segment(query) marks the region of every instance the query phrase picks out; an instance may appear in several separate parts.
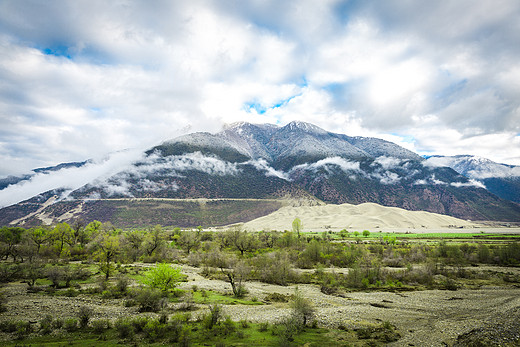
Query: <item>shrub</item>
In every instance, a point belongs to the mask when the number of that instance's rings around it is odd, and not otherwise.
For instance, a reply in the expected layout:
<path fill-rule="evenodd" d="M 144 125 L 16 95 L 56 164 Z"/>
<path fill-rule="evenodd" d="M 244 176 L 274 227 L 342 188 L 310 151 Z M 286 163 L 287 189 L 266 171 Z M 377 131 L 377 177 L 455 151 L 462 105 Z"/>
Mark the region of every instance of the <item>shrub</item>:
<path fill-rule="evenodd" d="M 78 320 L 74 318 L 69 318 L 64 320 L 63 326 L 67 332 L 73 332 L 77 330 L 78 326 Z"/>
<path fill-rule="evenodd" d="M 135 332 L 138 333 L 142 332 L 144 328 L 148 322 L 149 318 L 147 317 L 134 317 L 136 318 L 132 319 L 131 324 Z"/>
<path fill-rule="evenodd" d="M 170 342 L 179 342 L 184 325 L 185 320 L 186 321 L 184 316 L 177 314 L 171 318 L 168 325 L 168 329 L 170 338 Z"/>
<path fill-rule="evenodd" d="M 134 331 L 133 326 L 131 322 L 128 318 L 120 318 L 118 319 L 117 319 L 114 325 L 118 334 L 119 338 L 124 339 L 129 339 L 133 337 L 134 335 Z"/>
<path fill-rule="evenodd" d="M 195 301 L 194 301 L 192 292 L 188 291 L 186 292 L 185 292 L 181 302 L 178 307 L 179 310 L 189 311 L 195 308 Z"/>
<path fill-rule="evenodd" d="M 258 327 L 258 331 L 263 332 L 267 331 L 269 327 L 269 323 L 267 322 L 261 322 Z"/>
<path fill-rule="evenodd" d="M 33 330 L 31 323 L 27 321 L 19 321 L 17 322 L 16 323 L 16 335 L 18 339 L 23 339 L 29 335 Z"/>
<path fill-rule="evenodd" d="M 79 293 L 76 289 L 72 288 L 69 288 L 63 292 L 63 295 L 67 297 L 75 297 L 79 295 Z"/>
<path fill-rule="evenodd" d="M 294 295 L 293 300 L 290 305 L 293 311 L 293 315 L 300 321 L 303 327 L 307 326 L 307 322 L 313 319 L 315 312 L 314 306 L 311 301 L 306 298 L 301 294 L 297 288 Z"/>
<path fill-rule="evenodd" d="M 293 296 L 286 294 L 288 295 L 280 294 L 282 293 L 272 292 L 274 293 L 269 293 L 269 294 L 265 296 L 265 301 L 274 302 L 288 302 L 291 298 Z"/>
<path fill-rule="evenodd" d="M 152 269 L 145 273 L 145 277 L 142 282 L 150 287 L 159 289 L 165 292 L 169 290 L 173 290 L 183 278 L 180 267 L 173 267 L 171 264 L 161 263 L 156 265 L 156 267 Z"/>
<path fill-rule="evenodd" d="M 13 321 L 2 321 L 4 322 L 0 322 L 0 331 L 7 333 L 11 333 L 16 331 L 17 327 L 16 328 L 17 322 Z"/>
<path fill-rule="evenodd" d="M 0 313 L 7 311 L 7 305 L 8 300 L 4 293 L 2 292 L 0 292 Z"/>
<path fill-rule="evenodd" d="M 90 320 L 93 314 L 93 312 L 92 308 L 85 306 L 81 306 L 79 309 L 77 316 L 78 316 L 80 328 L 84 329 L 85 328 L 87 327 Z"/>
<path fill-rule="evenodd" d="M 209 314 L 205 316 L 203 320 L 203 324 L 206 329 L 211 330 L 219 321 L 222 317 L 222 306 L 218 304 L 212 304 L 214 305 L 209 305 L 209 310 L 210 310 Z"/>
<path fill-rule="evenodd" d="M 157 290 L 151 289 L 144 289 L 146 288 L 137 290 L 134 294 L 134 298 L 135 302 L 139 305 L 139 312 L 157 312 L 163 308 L 167 306 L 167 300 L 163 297 L 161 292 Z"/>
<path fill-rule="evenodd" d="M 110 329 L 110 321 L 107 319 L 98 319 L 92 321 L 91 324 L 94 332 L 98 334 L 101 334 L 107 330 Z"/>
<path fill-rule="evenodd" d="M 236 325 L 234 321 L 228 316 L 226 318 L 222 323 L 220 327 L 220 332 L 225 336 L 232 334 L 236 329 Z"/>
<path fill-rule="evenodd" d="M 116 286 L 115 284 L 116 290 L 120 293 L 126 293 L 129 283 L 129 278 L 121 275 L 117 277 Z"/>
<path fill-rule="evenodd" d="M 52 325 L 54 329 L 60 329 L 64 326 L 64 322 L 63 319 L 59 318 L 57 318 L 53 321 Z"/>
<path fill-rule="evenodd" d="M 52 315 L 48 314 L 42 319 L 41 319 L 39 323 L 40 327 L 40 332 L 44 335 L 50 334 L 52 332 L 53 328 L 53 319 Z"/>
<path fill-rule="evenodd" d="M 164 337 L 166 333 L 167 329 L 167 325 L 166 324 L 162 324 L 159 320 L 155 319 L 152 319 L 147 322 L 148 323 L 144 326 L 143 331 L 146 337 L 147 338 L 152 341 L 156 341 L 156 340 Z"/>

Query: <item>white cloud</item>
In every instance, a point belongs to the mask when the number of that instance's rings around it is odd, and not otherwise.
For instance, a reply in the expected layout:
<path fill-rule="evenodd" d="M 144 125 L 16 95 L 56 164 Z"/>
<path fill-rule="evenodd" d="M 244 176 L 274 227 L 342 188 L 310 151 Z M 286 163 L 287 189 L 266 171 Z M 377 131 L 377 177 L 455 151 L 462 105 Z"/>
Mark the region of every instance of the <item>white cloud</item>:
<path fill-rule="evenodd" d="M 317 171 L 318 169 L 323 168 L 329 172 L 330 172 L 329 166 L 336 166 L 345 172 L 361 171 L 359 162 L 355 162 L 351 161 L 338 157 L 330 157 L 318 161 L 314 163 L 308 164 L 308 163 L 295 166 L 291 169 L 292 171 L 299 170 L 306 170 Z"/>
<path fill-rule="evenodd" d="M 43 192 L 56 189 L 63 188 L 70 191 L 77 189 L 97 179 L 105 179 L 129 167 L 132 163 L 141 158 L 142 153 L 135 151 L 126 151 L 122 152 L 114 153 L 110 156 L 94 162 L 90 162 L 79 168 L 65 168 L 58 171 L 53 171 L 46 173 L 36 173 L 30 180 L 11 185 L 4 189 L 0 190 L 0 207 L 8 206 L 33 197 Z"/>
<path fill-rule="evenodd" d="M 457 188 L 462 187 L 476 187 L 486 189 L 485 185 L 482 183 L 476 180 L 475 180 L 472 179 L 465 183 L 459 182 L 452 182 L 450 185 L 457 187 Z"/>
<path fill-rule="evenodd" d="M 296 119 L 311 122 L 331 131 L 359 135 L 392 138 L 421 153 L 458 154 L 476 154 L 501 162 L 520 164 L 520 137 L 519 59 L 520 3 L 513 0 L 406 2 L 277 1 L 232 2 L 212 0 L 160 2 L 153 6 L 141 1 L 109 2 L 97 1 L 65 3 L 51 0 L 43 2 L 1 2 L 0 8 L 0 120 L 3 126 L 0 130 L 0 175 L 21 173 L 36 167 L 86 159 L 126 148 L 145 148 L 190 131 L 218 131 L 222 124 L 240 120 L 283 124 Z"/>
<path fill-rule="evenodd" d="M 246 163 L 246 164 L 250 164 L 254 166 L 257 170 L 264 171 L 267 177 L 268 176 L 276 177 L 289 181 L 290 179 L 289 174 L 282 171 L 276 170 L 269 165 L 265 159 L 259 159 L 257 160 L 251 160 L 247 162 Z"/>

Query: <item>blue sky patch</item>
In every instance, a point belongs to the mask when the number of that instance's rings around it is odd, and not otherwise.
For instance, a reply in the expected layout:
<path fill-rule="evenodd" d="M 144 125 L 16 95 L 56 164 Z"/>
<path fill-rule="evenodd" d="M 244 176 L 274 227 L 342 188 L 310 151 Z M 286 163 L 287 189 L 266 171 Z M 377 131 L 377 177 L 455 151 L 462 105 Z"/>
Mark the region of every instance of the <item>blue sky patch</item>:
<path fill-rule="evenodd" d="M 69 53 L 69 48 L 65 46 L 56 46 L 58 47 L 53 47 L 45 48 L 40 51 L 46 55 L 50 55 L 60 57 L 64 57 L 68 59 L 72 59 L 71 55 Z"/>

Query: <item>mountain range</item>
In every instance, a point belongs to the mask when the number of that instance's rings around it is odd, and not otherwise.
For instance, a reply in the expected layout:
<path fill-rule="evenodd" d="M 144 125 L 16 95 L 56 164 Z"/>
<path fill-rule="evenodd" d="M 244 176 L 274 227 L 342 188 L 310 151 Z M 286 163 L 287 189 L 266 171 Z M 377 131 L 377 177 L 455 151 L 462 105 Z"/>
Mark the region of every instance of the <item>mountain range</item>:
<path fill-rule="evenodd" d="M 142 152 L 132 160 L 103 174 L 95 175 L 87 182 L 67 184 L 68 172 L 72 175 L 81 175 L 82 170 L 92 172 L 97 163 L 92 161 L 64 164 L 51 168 L 40 169 L 22 177 L 4 179 L 0 184 L 0 197 L 3 190 L 14 190 L 39 178 L 60 174 L 64 178 L 63 183 L 42 191 L 29 199 L 0 209 L 0 224 L 32 225 L 81 218 L 85 220 L 95 219 L 129 225 L 159 224 L 185 226 L 234 223 L 258 217 L 275 210 L 288 201 L 294 204 L 348 203 L 355 204 L 369 202 L 412 210 L 428 211 L 471 220 L 520 221 L 520 208 L 517 191 L 510 197 L 500 193 L 507 190 L 504 182 L 501 189 L 489 188 L 497 177 L 483 175 L 503 166 L 484 161 L 470 165 L 471 158 L 430 157 L 426 159 L 411 151 L 388 141 L 367 137 L 353 137 L 326 131 L 310 123 L 292 122 L 284 126 L 241 122 L 227 126 L 219 133 L 198 132 L 178 137 Z M 516 172 L 517 167 L 506 166 L 512 172 Z"/>

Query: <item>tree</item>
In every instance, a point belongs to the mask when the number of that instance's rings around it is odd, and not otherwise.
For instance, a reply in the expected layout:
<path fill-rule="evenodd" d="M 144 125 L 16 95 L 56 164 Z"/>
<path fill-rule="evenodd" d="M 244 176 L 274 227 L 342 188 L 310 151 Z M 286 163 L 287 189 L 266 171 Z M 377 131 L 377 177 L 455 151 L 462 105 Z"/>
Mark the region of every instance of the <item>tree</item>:
<path fill-rule="evenodd" d="M 257 240 L 254 235 L 247 232 L 243 230 L 239 227 L 235 227 L 230 229 L 226 232 L 226 238 L 228 238 L 230 244 L 236 248 L 241 254 L 243 257 L 244 252 L 251 251 L 257 248 Z"/>
<path fill-rule="evenodd" d="M 69 244 L 74 237 L 74 233 L 72 229 L 69 224 L 65 223 L 58 223 L 51 232 L 50 238 L 54 241 L 57 255 L 60 258 L 64 252 L 65 244 Z"/>
<path fill-rule="evenodd" d="M 154 252 L 158 251 L 164 244 L 164 239 L 162 233 L 162 227 L 159 225 L 155 225 L 151 231 L 150 229 L 145 238 L 144 245 L 144 249 L 145 251 L 148 256 L 152 256 Z"/>
<path fill-rule="evenodd" d="M 304 328 L 310 320 L 314 317 L 315 311 L 314 307 L 311 301 L 306 298 L 304 298 L 300 291 L 296 287 L 294 296 L 292 301 L 290 305 L 293 311 L 293 315 L 300 321 Z"/>
<path fill-rule="evenodd" d="M 233 293 L 235 297 L 242 297 L 247 292 L 243 283 L 249 276 L 251 272 L 251 268 L 246 263 L 243 259 L 239 260 L 233 255 L 227 255 L 224 253 L 219 251 L 215 251 L 210 254 L 208 261 L 210 266 L 216 267 L 220 269 L 221 273 L 225 275 L 232 288 Z"/>
<path fill-rule="evenodd" d="M 112 272 L 113 266 L 112 262 L 113 262 L 120 251 L 120 244 L 118 235 L 116 235 L 105 231 L 101 232 L 93 242 L 94 256 L 100 263 L 100 269 L 105 275 L 105 279 L 108 280 Z"/>
<path fill-rule="evenodd" d="M 152 269 L 145 273 L 145 277 L 142 281 L 145 285 L 162 290 L 164 292 L 174 289 L 182 279 L 181 269 L 165 263 L 158 263 L 156 267 Z"/>
<path fill-rule="evenodd" d="M 299 239 L 300 237 L 300 231 L 304 230 L 303 229 L 303 224 L 299 217 L 297 217 L 293 220 L 292 225 L 292 231 L 297 233 L 298 237 Z"/>
<path fill-rule="evenodd" d="M 17 254 L 17 246 L 21 243 L 23 234 L 25 231 L 25 229 L 20 227 L 2 227 L 0 230 L 0 242 L 2 246 L 2 254 L 7 261 L 8 256 L 13 256 L 13 261 L 16 262 Z"/>
<path fill-rule="evenodd" d="M 365 238 L 366 238 L 370 235 L 370 231 L 368 230 L 364 230 L 363 233 L 362 233 Z"/>
<path fill-rule="evenodd" d="M 181 231 L 180 237 L 178 239 L 176 243 L 184 250 L 185 250 L 187 254 L 199 244 L 199 239 L 196 233 L 190 231 L 184 230 L 185 231 Z"/>
<path fill-rule="evenodd" d="M 37 252 L 35 253 L 39 254 L 42 245 L 49 240 L 50 237 L 49 232 L 46 228 L 40 227 L 38 228 L 34 228 L 29 230 L 28 234 L 28 238 L 35 244 Z"/>

